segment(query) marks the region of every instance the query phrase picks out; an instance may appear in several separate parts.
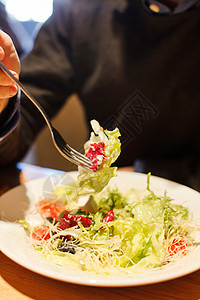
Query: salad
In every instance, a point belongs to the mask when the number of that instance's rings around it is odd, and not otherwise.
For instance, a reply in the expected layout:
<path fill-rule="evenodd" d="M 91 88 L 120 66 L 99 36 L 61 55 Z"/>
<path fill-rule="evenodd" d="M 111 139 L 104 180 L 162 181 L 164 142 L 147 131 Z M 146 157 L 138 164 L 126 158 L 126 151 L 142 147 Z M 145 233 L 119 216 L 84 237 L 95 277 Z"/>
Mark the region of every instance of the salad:
<path fill-rule="evenodd" d="M 63 187 L 57 187 L 54 192 L 54 197 L 46 199 L 40 199 L 36 204 L 35 208 L 41 219 L 40 225 L 34 226 L 26 220 L 21 221 L 26 230 L 34 249 L 41 253 L 48 260 L 63 267 L 69 267 L 80 270 L 92 272 L 99 274 L 111 274 L 143 272 L 157 268 L 181 258 L 192 250 L 194 237 L 191 233 L 190 227 L 193 221 L 190 213 L 186 207 L 174 203 L 172 199 L 165 194 L 161 196 L 154 193 L 150 187 L 150 173 L 148 174 L 146 190 L 141 192 L 133 189 L 127 192 L 121 192 L 117 186 L 112 187 L 107 185 L 112 176 L 116 176 L 116 168 L 111 166 L 120 153 L 119 130 L 109 131 L 104 131 L 96 121 L 92 121 L 92 127 L 94 131 L 85 146 L 85 155 L 91 159 L 93 163 L 91 171 L 80 168 L 78 177 L 72 189 L 63 189 Z M 90 197 L 95 208 L 93 212 L 78 207 L 77 199 L 83 196 Z M 62 198 L 63 193 L 68 193 L 67 197 Z M 77 193 L 71 192 L 77 189 Z"/>
<path fill-rule="evenodd" d="M 85 143 L 84 148 L 85 152 L 85 156 L 89 158 L 92 162 L 91 170 L 86 169 L 82 167 L 78 167 L 79 174 L 77 180 L 71 190 L 72 194 L 72 200 L 74 200 L 74 191 L 77 198 L 81 196 L 92 195 L 101 192 L 103 189 L 109 182 L 112 177 L 116 176 L 117 167 L 113 167 L 111 166 L 117 159 L 120 154 L 121 150 L 121 144 L 119 139 L 120 135 L 119 129 L 117 128 L 112 131 L 104 130 L 103 129 L 96 120 L 92 120 L 91 124 L 93 131 L 91 132 L 90 139 Z M 56 190 L 56 194 L 61 196 L 66 193 L 66 187 L 58 187 Z M 70 192 L 68 196 L 70 199 Z"/>

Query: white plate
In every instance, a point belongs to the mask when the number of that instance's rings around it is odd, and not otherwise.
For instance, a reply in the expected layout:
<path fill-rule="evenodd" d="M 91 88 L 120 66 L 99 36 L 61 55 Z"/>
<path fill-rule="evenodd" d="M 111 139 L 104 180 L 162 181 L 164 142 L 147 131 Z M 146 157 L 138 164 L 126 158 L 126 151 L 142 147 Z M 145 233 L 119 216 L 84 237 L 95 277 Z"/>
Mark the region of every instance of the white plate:
<path fill-rule="evenodd" d="M 112 276 L 108 275 L 98 275 L 91 273 L 77 270 L 65 269 L 47 261 L 43 258 L 28 244 L 28 240 L 23 228 L 16 222 L 19 218 L 23 218 L 34 206 L 42 194 L 52 190 L 58 181 L 64 181 L 64 183 L 75 179 L 78 172 L 69 172 L 63 180 L 61 175 L 53 175 L 50 177 L 38 179 L 29 182 L 24 185 L 16 187 L 5 194 L 0 198 L 0 250 L 12 260 L 30 270 L 48 277 L 63 281 L 82 285 L 111 287 L 134 286 L 151 284 L 165 281 L 177 278 L 183 276 L 199 269 L 200 267 L 200 246 L 177 262 L 172 264 L 167 265 L 158 270 L 154 270 L 140 274 Z M 164 191 L 178 203 L 187 206 L 193 213 L 195 218 L 200 218 L 200 193 L 182 185 L 157 177 L 151 176 L 150 184 L 151 189 L 163 196 Z M 110 185 L 117 185 L 121 191 L 128 190 L 133 187 L 139 189 L 146 189 L 147 176 L 139 173 L 125 172 L 118 172 L 118 176 L 110 181 Z"/>

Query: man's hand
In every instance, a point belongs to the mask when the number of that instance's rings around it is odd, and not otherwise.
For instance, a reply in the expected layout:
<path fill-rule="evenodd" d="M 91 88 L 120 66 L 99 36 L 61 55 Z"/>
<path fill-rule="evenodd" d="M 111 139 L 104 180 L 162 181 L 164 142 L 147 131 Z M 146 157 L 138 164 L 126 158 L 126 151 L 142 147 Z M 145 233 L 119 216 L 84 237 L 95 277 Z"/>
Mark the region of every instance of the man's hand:
<path fill-rule="evenodd" d="M 19 58 L 16 51 L 13 43 L 9 35 L 8 35 L 0 29 L 0 61 L 2 61 L 13 74 L 14 75 L 18 78 L 20 71 L 20 63 Z M 7 104 L 10 97 L 13 97 L 17 92 L 17 87 L 13 81 L 5 74 L 3 70 L 0 69 L 0 113 L 3 111 Z"/>

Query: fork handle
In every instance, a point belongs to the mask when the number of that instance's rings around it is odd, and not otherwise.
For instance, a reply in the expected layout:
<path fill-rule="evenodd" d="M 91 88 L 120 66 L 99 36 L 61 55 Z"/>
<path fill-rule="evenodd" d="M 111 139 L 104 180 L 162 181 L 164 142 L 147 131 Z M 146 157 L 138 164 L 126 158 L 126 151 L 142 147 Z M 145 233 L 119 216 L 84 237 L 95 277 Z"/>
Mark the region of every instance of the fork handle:
<path fill-rule="evenodd" d="M 32 102 L 38 109 L 41 113 L 45 120 L 50 130 L 52 130 L 52 125 L 50 120 L 48 116 L 42 107 L 37 101 L 25 87 L 10 71 L 0 60 L 0 66 L 3 71 L 10 77 L 23 92 Z"/>

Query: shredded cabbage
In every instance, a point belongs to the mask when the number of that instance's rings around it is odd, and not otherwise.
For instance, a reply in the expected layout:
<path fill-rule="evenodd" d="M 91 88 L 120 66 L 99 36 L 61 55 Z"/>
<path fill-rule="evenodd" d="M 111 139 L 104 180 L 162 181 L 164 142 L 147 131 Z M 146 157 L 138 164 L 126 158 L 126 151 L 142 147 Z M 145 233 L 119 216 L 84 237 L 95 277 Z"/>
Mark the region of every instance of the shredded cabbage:
<path fill-rule="evenodd" d="M 35 249 L 39 251 L 44 257 L 53 262 L 64 267 L 69 266 L 76 269 L 84 270 L 101 274 L 111 274 L 140 272 L 160 267 L 185 255 L 188 251 L 188 245 L 192 243 L 193 239 L 187 225 L 192 223 L 192 217 L 187 208 L 173 203 L 173 200 L 166 195 L 162 196 L 157 196 L 150 189 L 148 184 L 144 195 L 138 197 L 138 193 L 133 189 L 126 193 L 122 193 L 116 188 L 108 188 L 94 197 L 97 207 L 97 212 L 92 214 L 81 211 L 71 211 L 71 215 L 80 215 L 88 217 L 92 220 L 92 225 L 88 227 L 84 227 L 82 223 L 78 222 L 76 226 L 59 230 L 59 222 L 50 223 L 46 218 L 43 223 L 51 230 L 51 235 L 49 239 L 34 240 L 31 236 L 34 228 L 30 229 L 25 221 L 26 229 L 29 228 L 29 234 Z M 114 219 L 106 224 L 104 220 L 110 209 L 114 214 Z M 172 242 L 182 251 L 173 252 L 174 256 L 170 251 L 175 247 L 171 247 Z M 182 242 L 183 238 L 186 241 L 184 246 Z M 64 245 L 64 251 L 59 249 Z"/>

